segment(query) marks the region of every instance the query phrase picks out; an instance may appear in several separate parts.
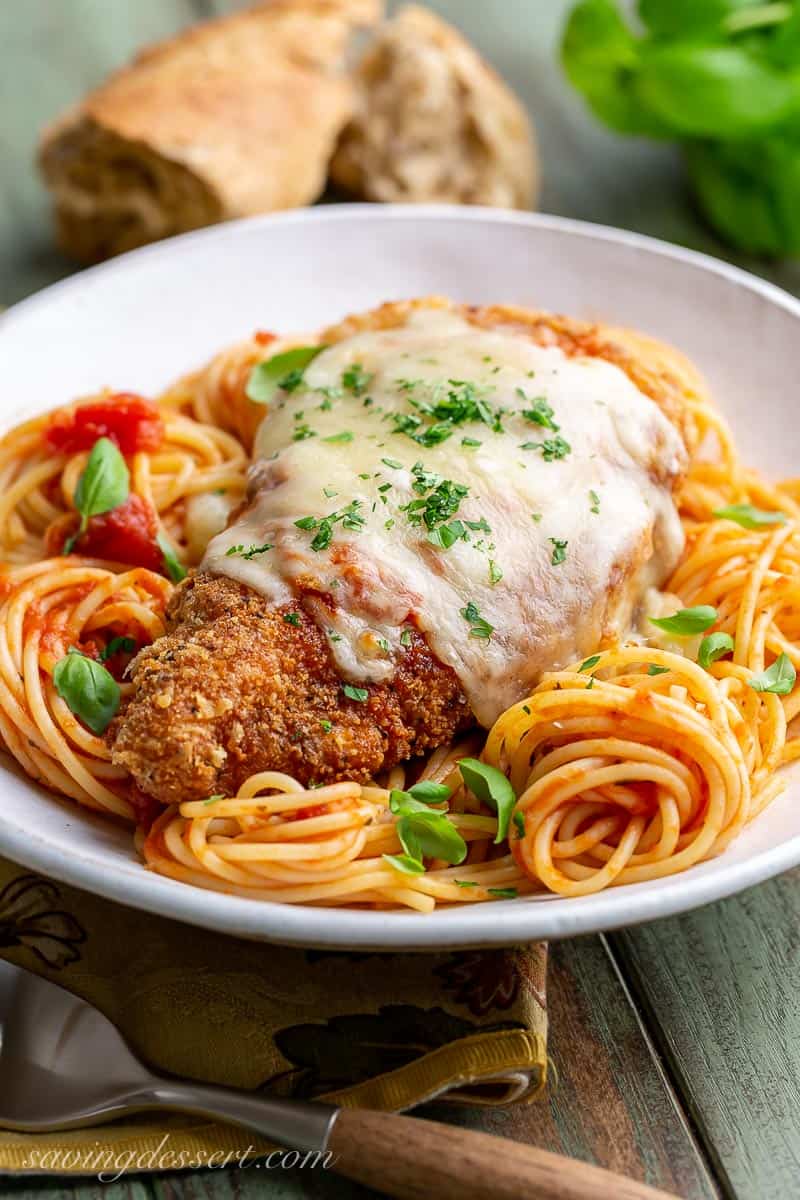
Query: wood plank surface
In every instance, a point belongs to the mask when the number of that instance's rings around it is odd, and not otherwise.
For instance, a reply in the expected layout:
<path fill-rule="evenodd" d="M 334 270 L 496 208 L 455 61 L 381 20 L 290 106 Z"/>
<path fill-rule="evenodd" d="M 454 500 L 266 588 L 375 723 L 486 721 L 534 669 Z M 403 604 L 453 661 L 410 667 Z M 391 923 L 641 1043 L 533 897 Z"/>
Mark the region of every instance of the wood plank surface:
<path fill-rule="evenodd" d="M 800 1197 L 800 951 L 800 877 L 796 872 L 724 903 L 612 937 L 610 958 L 601 938 L 586 938 L 554 947 L 549 994 L 555 1079 L 544 1102 L 505 1112 L 437 1106 L 433 1115 L 597 1162 L 696 1200 L 717 1195 L 709 1162 L 725 1196 L 748 1200 Z M 73 269 L 52 248 L 46 197 L 31 167 L 37 132 L 44 122 L 148 40 L 167 35 L 191 20 L 236 6 L 226 0 L 8 0 L 0 6 L 0 305 L 15 301 Z M 672 148 L 616 137 L 597 124 L 562 79 L 555 47 L 570 0 L 430 0 L 430 6 L 458 24 L 517 89 L 536 120 L 545 174 L 541 207 L 548 211 L 638 230 L 727 258 L 732 257 L 696 218 L 684 184 L 678 155 Z M 118 1184 L 37 1179 L 3 1180 L 2 1192 L 29 1200 L 132 1200 L 243 1197 L 267 1193 L 279 1200 L 360 1200 L 369 1193 L 333 1179 L 296 1171 L 261 1173 L 252 1169 L 128 1178 Z M 800 266 L 739 259 L 741 264 L 800 292 Z"/>
<path fill-rule="evenodd" d="M 612 941 L 667 1064 L 667 1068 L 697 1126 L 728 1195 L 763 1200 L 785 1200 L 800 1195 L 800 887 L 800 871 L 796 870 L 736 897 L 686 915 L 615 935 Z"/>

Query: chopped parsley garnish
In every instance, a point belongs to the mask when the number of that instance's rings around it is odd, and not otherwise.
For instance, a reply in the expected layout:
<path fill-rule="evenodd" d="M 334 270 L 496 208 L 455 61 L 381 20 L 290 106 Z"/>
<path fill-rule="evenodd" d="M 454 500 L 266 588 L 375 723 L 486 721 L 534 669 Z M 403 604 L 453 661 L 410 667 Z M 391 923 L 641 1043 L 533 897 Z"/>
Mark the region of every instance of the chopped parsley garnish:
<path fill-rule="evenodd" d="M 475 448 L 479 447 L 483 444 L 480 440 L 468 437 L 464 437 L 461 441 L 461 446 L 469 448 Z"/>
<path fill-rule="evenodd" d="M 486 889 L 488 894 L 498 898 L 509 899 L 513 899 L 518 897 L 518 891 L 515 887 L 501 888 L 491 888 Z"/>
<path fill-rule="evenodd" d="M 383 464 L 392 469 L 402 469 L 403 465 L 402 463 L 396 460 L 388 458 L 382 458 L 381 461 Z"/>
<path fill-rule="evenodd" d="M 469 601 L 465 607 L 459 610 L 462 617 L 470 624 L 470 628 L 469 632 L 470 636 L 490 641 L 494 628 L 490 623 L 480 616 L 479 610 L 473 601 Z"/>
<path fill-rule="evenodd" d="M 551 558 L 551 565 L 559 565 L 566 562 L 568 541 L 550 537 L 549 540 L 553 547 Z"/>
<path fill-rule="evenodd" d="M 342 432 L 332 435 L 324 437 L 321 440 L 326 443 L 337 444 L 348 443 L 353 441 L 353 433 L 350 431 L 342 431 Z"/>
<path fill-rule="evenodd" d="M 444 524 L 430 531 L 427 537 L 428 542 L 442 549 L 449 549 L 456 541 L 465 539 L 468 535 L 464 524 L 459 520 L 454 520 L 448 524 Z"/>
<path fill-rule="evenodd" d="M 542 519 L 543 514 L 539 513 L 531 513 L 531 517 L 534 523 L 540 523 Z"/>
<path fill-rule="evenodd" d="M 489 568 L 489 581 L 492 586 L 496 585 L 503 577 L 503 570 L 498 566 L 494 560 L 490 559 L 488 564 Z"/>
<path fill-rule="evenodd" d="M 300 614 L 297 612 L 290 612 L 283 615 L 283 621 L 293 626 L 298 627 L 300 624 Z"/>
<path fill-rule="evenodd" d="M 525 819 L 523 811 L 516 811 L 513 815 L 513 821 L 517 834 L 518 839 L 524 838 L 525 834 Z"/>
<path fill-rule="evenodd" d="M 362 703 L 367 701 L 369 694 L 367 689 L 353 686 L 349 684 L 344 684 L 342 688 L 344 695 L 350 699 Z"/>
<path fill-rule="evenodd" d="M 374 377 L 373 373 L 365 372 L 361 363 L 352 363 L 342 374 L 341 381 L 342 387 L 352 392 L 354 396 L 358 397 L 362 396 Z"/>
<path fill-rule="evenodd" d="M 468 487 L 443 478 L 434 472 L 426 471 L 421 463 L 416 463 L 412 469 L 414 480 L 412 486 L 417 493 L 429 493 L 401 507 L 411 525 L 425 525 L 429 533 L 443 526 L 455 515 L 463 499 L 468 493 Z M 429 538 L 435 544 L 447 547 L 464 535 L 464 526 L 459 522 L 455 522 L 438 540 Z"/>
<path fill-rule="evenodd" d="M 327 719 L 320 719 L 320 725 L 324 733 L 330 733 L 333 727 L 331 721 Z"/>
<path fill-rule="evenodd" d="M 228 548 L 226 552 L 226 556 L 239 556 L 245 559 L 250 560 L 260 554 L 265 553 L 274 548 L 273 544 L 269 543 L 265 543 L 261 545 L 251 544 L 249 547 L 245 548 L 244 544 L 237 544 Z"/>
<path fill-rule="evenodd" d="M 663 666 L 651 663 L 647 667 L 647 674 L 650 676 L 656 676 L 664 673 L 668 673 L 671 668 Z"/>
<path fill-rule="evenodd" d="M 540 449 L 545 463 L 565 458 L 571 451 L 571 445 L 558 433 L 555 437 L 546 439 L 542 442 L 526 442 L 519 447 L 525 450 Z"/>
<path fill-rule="evenodd" d="M 590 501 L 590 511 L 594 514 L 599 514 L 600 510 L 600 499 L 598 495 L 594 490 L 590 490 L 588 494 Z"/>
<path fill-rule="evenodd" d="M 505 410 L 492 408 L 487 398 L 492 389 L 480 386 L 471 381 L 450 379 L 431 382 L 420 380 L 399 379 L 396 386 L 408 397 L 409 404 L 417 411 L 411 413 L 393 414 L 394 432 L 405 434 L 422 445 L 428 447 L 439 444 L 451 436 L 457 427 L 467 423 L 480 422 L 487 425 L 495 432 L 503 432 L 501 420 Z M 424 426 L 423 415 L 434 419 L 430 424 Z"/>
<path fill-rule="evenodd" d="M 306 422 L 301 424 L 297 425 L 293 432 L 293 440 L 294 442 L 305 440 L 317 436 L 316 431 L 312 430 Z"/>
<path fill-rule="evenodd" d="M 528 397 L 522 388 L 517 388 L 516 393 L 525 403 L 530 404 L 529 408 L 521 410 L 521 414 L 524 418 L 532 423 L 551 430 L 557 433 L 561 427 L 554 421 L 554 411 L 544 396 L 539 396 L 532 399 Z"/>
<path fill-rule="evenodd" d="M 327 499 L 334 498 L 338 494 L 336 490 L 330 487 L 323 487 L 323 493 Z"/>
<path fill-rule="evenodd" d="M 582 662 L 578 669 L 580 673 L 592 670 L 600 661 L 601 655 L 597 654 L 588 658 Z"/>
<path fill-rule="evenodd" d="M 403 647 L 407 647 L 411 645 L 412 640 L 412 636 L 410 630 L 406 629 L 401 632 L 400 638 L 400 643 Z"/>
<path fill-rule="evenodd" d="M 463 880 L 455 879 L 453 881 L 457 887 L 462 888 L 471 888 L 480 886 L 478 881 L 467 880 Z"/>
<path fill-rule="evenodd" d="M 361 532 L 365 524 L 366 519 L 357 512 L 361 504 L 361 500 L 355 499 L 342 508 L 333 512 L 322 518 L 318 518 L 311 516 L 300 518 L 294 522 L 295 526 L 306 531 L 317 530 L 311 544 L 311 549 L 317 552 L 324 550 L 330 545 L 335 524 L 341 523 L 342 527 L 353 532 Z"/>
<path fill-rule="evenodd" d="M 479 532 L 492 533 L 491 528 L 485 518 L 481 517 L 478 521 L 466 521 L 466 524 L 469 529 L 475 532 Z"/>

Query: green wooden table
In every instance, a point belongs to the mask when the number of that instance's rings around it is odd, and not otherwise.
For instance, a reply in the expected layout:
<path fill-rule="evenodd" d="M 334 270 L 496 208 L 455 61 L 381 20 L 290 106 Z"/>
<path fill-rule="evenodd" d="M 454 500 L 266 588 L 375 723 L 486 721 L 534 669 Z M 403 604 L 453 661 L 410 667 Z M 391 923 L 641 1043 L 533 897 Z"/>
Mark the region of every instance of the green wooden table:
<path fill-rule="evenodd" d="M 796 871 L 723 903 L 611 937 L 589 937 L 553 946 L 549 990 L 554 1078 L 547 1100 L 526 1109 L 490 1113 L 437 1106 L 432 1115 L 596 1162 L 694 1200 L 720 1196 L 748 1200 L 791 1200 L 800 1193 L 800 874 Z M 10 303 L 70 272 L 53 249 L 45 196 L 31 169 L 31 157 L 39 125 L 146 41 L 166 35 L 190 21 L 232 8 L 228 0 L 5 0 L 0 9 L 0 303 Z M 542 207 L 547 211 L 631 228 L 725 257 L 726 252 L 697 220 L 684 187 L 678 158 L 671 149 L 614 137 L 596 125 L 562 80 L 555 51 L 568 0 L 428 0 L 432 7 L 460 25 L 524 97 L 537 123 L 545 176 Z M 269 1176 L 254 1169 L 132 1177 L 102 1188 L 106 1200 L 140 1197 L 245 1197 L 266 1192 L 277 1199 L 365 1197 L 369 1193 L 318 1173 L 272 1171 Z M 88 1199 L 100 1191 L 100 1184 L 39 1178 L 6 1180 L 0 1186 L 7 1195 Z M 737 261 L 800 293 L 800 266 Z"/>

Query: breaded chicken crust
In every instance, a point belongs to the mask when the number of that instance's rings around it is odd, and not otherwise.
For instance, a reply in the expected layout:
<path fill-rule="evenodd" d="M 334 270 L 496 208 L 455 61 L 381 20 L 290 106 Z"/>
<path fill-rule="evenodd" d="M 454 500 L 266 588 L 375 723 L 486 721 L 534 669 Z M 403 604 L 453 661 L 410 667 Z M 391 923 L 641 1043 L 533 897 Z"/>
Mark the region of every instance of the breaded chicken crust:
<path fill-rule="evenodd" d="M 140 790 L 167 804 L 234 792 L 249 775 L 269 769 L 288 773 L 307 785 L 345 779 L 365 781 L 379 771 L 442 744 L 473 721 L 455 672 L 434 659 L 422 636 L 415 632 L 390 684 L 369 686 L 366 702 L 346 697 L 324 634 L 302 608 L 272 608 L 261 595 L 233 581 L 200 574 L 179 586 L 168 608 L 168 633 L 140 653 L 131 665 L 135 695 L 110 731 L 113 762 L 131 772 Z M 291 624 L 284 619 L 289 611 L 296 614 Z"/>
<path fill-rule="evenodd" d="M 287 610 L 272 608 L 261 595 L 231 580 L 200 574 L 179 587 L 170 609 L 168 634 L 139 654 L 132 665 L 133 697 L 109 731 L 113 762 L 128 769 L 142 792 L 166 804 L 233 791 L 250 775 L 267 769 L 289 773 L 306 785 L 349 779 L 362 780 L 444 743 L 474 722 L 456 674 L 433 656 L 423 637 L 415 632 L 390 684 L 369 685 L 364 703 L 346 697 L 324 634 L 298 603 L 299 626 L 284 621 Z M 599 357 L 618 366 L 679 430 L 690 451 L 697 440 L 692 420 L 692 402 L 705 391 L 703 381 L 677 352 L 645 335 L 509 305 L 466 306 L 436 296 L 414 300 L 388 303 L 321 331 L 318 342 L 329 345 L 361 332 L 399 327 L 419 308 L 450 309 L 479 328 L 513 331 L 543 346 L 558 346 L 567 356 Z M 242 403 L 264 413 L 241 396 Z"/>

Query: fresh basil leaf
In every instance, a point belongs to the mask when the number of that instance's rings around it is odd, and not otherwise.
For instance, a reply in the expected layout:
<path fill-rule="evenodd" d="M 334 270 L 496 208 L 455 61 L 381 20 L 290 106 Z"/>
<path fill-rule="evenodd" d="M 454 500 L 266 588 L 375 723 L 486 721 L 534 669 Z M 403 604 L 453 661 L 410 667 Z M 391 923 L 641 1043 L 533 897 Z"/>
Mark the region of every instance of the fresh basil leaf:
<path fill-rule="evenodd" d="M 792 692 L 796 682 L 796 671 L 792 662 L 786 654 L 782 653 L 769 668 L 750 678 L 747 682 L 750 687 L 759 692 L 767 692 L 782 695 L 787 695 Z"/>
<path fill-rule="evenodd" d="M 515 793 L 508 779 L 501 771 L 474 758 L 459 759 L 458 765 L 465 784 L 480 801 L 486 804 L 497 813 L 498 823 L 495 844 L 499 843 L 507 837 L 509 824 L 513 807 L 516 801 Z"/>
<path fill-rule="evenodd" d="M 683 148 L 690 179 L 701 209 L 709 222 L 727 242 L 746 252 L 774 256 L 800 254 L 800 139 L 795 131 L 788 132 L 783 130 L 765 136 L 731 141 L 691 140 Z"/>
<path fill-rule="evenodd" d="M 715 632 L 704 637 L 699 647 L 698 660 L 699 665 L 706 669 L 724 655 L 734 650 L 734 639 L 730 634 L 723 632 Z"/>
<path fill-rule="evenodd" d="M 719 31 L 725 17 L 743 7 L 743 0 L 638 0 L 638 13 L 641 20 L 653 34 L 663 37 L 687 38 L 698 34 Z"/>
<path fill-rule="evenodd" d="M 115 443 L 108 438 L 102 437 L 96 441 L 90 453 L 87 464 L 78 481 L 74 495 L 74 505 L 81 516 L 80 533 L 86 530 L 89 518 L 113 510 L 125 502 L 129 494 L 130 475 L 125 460 Z"/>
<path fill-rule="evenodd" d="M 420 860 L 424 857 L 441 859 L 456 866 L 465 860 L 467 853 L 467 845 L 454 825 L 450 822 L 445 814 L 428 811 L 422 812 L 414 812 L 401 816 L 397 824 L 397 832 L 405 853 L 415 860 Z"/>
<path fill-rule="evenodd" d="M 409 813 L 422 813 L 431 811 L 431 805 L 441 804 L 442 800 L 418 798 L 414 796 L 410 792 L 397 789 L 391 789 L 389 805 L 392 812 L 397 815 L 405 815 Z"/>
<path fill-rule="evenodd" d="M 305 369 L 326 346 L 302 346 L 287 350 L 257 364 L 251 371 L 245 391 L 248 398 L 255 403 L 266 404 L 270 403 L 279 389 L 289 382 L 289 390 L 294 390 L 301 383 Z"/>
<path fill-rule="evenodd" d="M 163 533 L 159 532 L 156 539 L 158 545 L 163 557 L 164 567 L 171 581 L 175 583 L 182 581 L 187 575 L 187 571 L 177 557 L 174 550 L 169 541 Z"/>
<path fill-rule="evenodd" d="M 705 631 L 717 620 L 717 610 L 710 606 L 703 605 L 681 610 L 670 617 L 658 618 L 649 618 L 650 623 L 668 632 L 680 637 L 689 637 Z"/>
<path fill-rule="evenodd" d="M 777 511 L 762 510 L 748 504 L 737 504 L 714 510 L 712 515 L 717 518 L 726 519 L 734 522 L 747 529 L 757 529 L 765 526 L 778 525 L 783 525 L 788 521 L 785 513 Z"/>
<path fill-rule="evenodd" d="M 578 672 L 584 672 L 592 670 L 600 661 L 601 655 L 597 654 L 585 659 L 578 668 Z"/>
<path fill-rule="evenodd" d="M 410 787 L 407 792 L 414 798 L 424 802 L 437 804 L 449 799 L 452 790 L 446 785 L 429 780 L 421 780 Z"/>
<path fill-rule="evenodd" d="M 736 45 L 705 45 L 700 43 L 652 41 L 639 44 L 640 67 L 631 90 L 647 112 L 652 113 L 678 137 L 701 138 L 743 138 L 758 134 L 782 120 L 800 99 L 800 86 L 794 76 L 777 69 L 745 47 Z"/>
<path fill-rule="evenodd" d="M 137 647 L 137 643 L 133 638 L 125 636 L 117 636 L 110 639 L 110 640 L 100 653 L 99 658 L 99 662 L 104 662 L 113 656 L 118 653 L 134 653 Z"/>
<path fill-rule="evenodd" d="M 637 99 L 633 86 L 640 71 L 639 44 L 612 0 L 582 0 L 571 12 L 564 33 L 561 50 L 564 69 L 572 85 L 582 93 L 595 114 L 612 128 L 624 133 L 660 137 L 669 135 L 669 129 Z"/>
<path fill-rule="evenodd" d="M 66 656 L 56 663 L 53 673 L 53 683 L 58 693 L 73 713 L 93 732 L 98 735 L 104 732 L 118 711 L 121 695 L 119 686 L 107 669 L 98 662 L 78 652 L 68 652 Z"/>
<path fill-rule="evenodd" d="M 382 858 L 397 870 L 405 874 L 416 875 L 424 873 L 425 869 L 424 865 L 420 860 L 413 858 L 407 854 L 393 855 L 383 854 Z"/>

